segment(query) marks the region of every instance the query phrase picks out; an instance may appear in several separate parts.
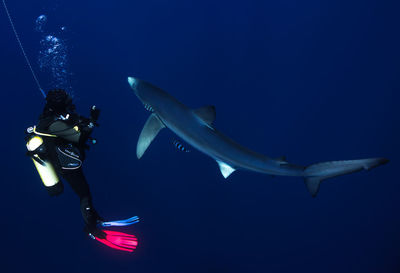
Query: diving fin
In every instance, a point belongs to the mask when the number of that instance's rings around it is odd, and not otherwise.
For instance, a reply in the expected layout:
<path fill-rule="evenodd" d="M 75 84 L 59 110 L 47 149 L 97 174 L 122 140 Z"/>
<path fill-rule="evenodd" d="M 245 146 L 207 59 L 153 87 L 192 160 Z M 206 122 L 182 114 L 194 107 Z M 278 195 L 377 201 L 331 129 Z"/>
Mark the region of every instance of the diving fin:
<path fill-rule="evenodd" d="M 130 218 L 122 220 L 110 221 L 105 222 L 103 221 L 98 221 L 96 226 L 93 227 L 89 225 L 86 226 L 85 229 L 90 238 L 94 239 L 101 243 L 114 249 L 130 252 L 133 252 L 136 248 L 138 244 L 137 239 L 134 235 L 110 230 L 103 230 L 102 227 L 117 227 L 128 226 L 139 222 L 139 217 L 135 216 Z"/>
<path fill-rule="evenodd" d="M 91 238 L 96 240 L 101 243 L 114 249 L 130 252 L 133 252 L 136 248 L 138 244 L 136 236 L 125 233 L 115 231 L 107 230 L 101 230 L 102 234 L 105 234 L 102 236 L 98 237 L 92 233 L 88 233 Z"/>
<path fill-rule="evenodd" d="M 110 221 L 104 222 L 100 222 L 99 225 L 103 227 L 120 226 L 128 226 L 139 222 L 139 217 L 137 216 L 133 216 L 133 217 L 126 219 L 122 220 Z"/>

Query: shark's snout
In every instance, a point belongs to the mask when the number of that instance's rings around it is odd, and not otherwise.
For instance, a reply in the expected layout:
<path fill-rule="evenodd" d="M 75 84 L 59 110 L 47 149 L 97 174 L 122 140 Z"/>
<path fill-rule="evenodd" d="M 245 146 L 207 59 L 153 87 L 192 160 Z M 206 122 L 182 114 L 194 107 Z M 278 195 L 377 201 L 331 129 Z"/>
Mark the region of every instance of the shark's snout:
<path fill-rule="evenodd" d="M 136 79 L 132 77 L 128 77 L 128 82 L 132 88 L 134 85 L 136 85 Z"/>
<path fill-rule="evenodd" d="M 138 88 L 139 84 L 139 80 L 133 77 L 128 77 L 127 79 L 129 84 L 133 91 L 134 91 L 135 95 L 139 97 L 139 92 Z"/>

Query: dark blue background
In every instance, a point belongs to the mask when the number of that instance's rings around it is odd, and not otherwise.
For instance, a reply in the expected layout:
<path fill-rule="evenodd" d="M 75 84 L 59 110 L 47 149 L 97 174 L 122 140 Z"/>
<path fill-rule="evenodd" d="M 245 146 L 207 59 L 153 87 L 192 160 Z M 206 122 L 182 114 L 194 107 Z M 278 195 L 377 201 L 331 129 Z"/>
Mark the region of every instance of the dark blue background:
<path fill-rule="evenodd" d="M 38 72 L 37 60 L 40 36 L 34 29 L 34 21 L 41 13 L 48 16 L 48 28 L 65 25 L 69 31 L 64 36 L 69 48 L 69 58 L 77 107 L 82 114 L 87 114 L 90 106 L 96 103 L 102 110 L 101 125 L 94 134 L 100 143 L 89 152 L 85 168 L 97 208 L 105 218 L 116 219 L 139 215 L 143 222 L 125 230 L 138 236 L 140 245 L 134 255 L 115 251 L 85 237 L 77 198 L 67 186 L 62 197 L 49 198 L 30 160 L 25 156 L 24 129 L 36 123 L 43 106 L 43 101 L 26 66 L 3 10 L 0 23 L 1 45 L 0 55 L 2 142 L 1 171 L 1 272 L 345 272 L 400 272 L 399 168 L 400 110 L 400 52 L 398 4 L 393 1 L 293 1 L 154 1 L 18 1 L 8 3 L 26 50 L 39 74 L 42 85 L 49 89 L 49 76 Z M 171 143 L 175 138 L 169 130 L 162 131 L 141 160 L 137 160 L 135 152 L 137 138 L 148 115 L 127 84 L 126 76 L 136 76 L 156 84 L 193 108 L 213 103 L 217 109 L 216 127 L 242 144 L 272 157 L 285 155 L 290 162 L 306 165 L 321 161 L 387 156 L 392 162 L 374 170 L 332 179 L 323 183 L 318 198 L 311 198 L 300 178 L 274 177 L 239 170 L 224 181 L 215 162 L 197 151 L 181 154 Z"/>

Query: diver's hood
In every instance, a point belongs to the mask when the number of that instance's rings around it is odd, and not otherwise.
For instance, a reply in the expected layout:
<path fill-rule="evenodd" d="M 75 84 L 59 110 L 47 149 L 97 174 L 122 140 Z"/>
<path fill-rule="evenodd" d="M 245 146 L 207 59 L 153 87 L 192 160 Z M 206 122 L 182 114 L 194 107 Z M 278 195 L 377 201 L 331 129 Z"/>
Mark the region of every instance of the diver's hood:
<path fill-rule="evenodd" d="M 56 114 L 63 114 L 68 113 L 74 110 L 76 108 L 75 107 L 72 103 L 72 99 L 66 91 L 62 89 L 55 89 L 49 91 L 46 97 L 46 108 L 50 111 L 55 113 Z"/>

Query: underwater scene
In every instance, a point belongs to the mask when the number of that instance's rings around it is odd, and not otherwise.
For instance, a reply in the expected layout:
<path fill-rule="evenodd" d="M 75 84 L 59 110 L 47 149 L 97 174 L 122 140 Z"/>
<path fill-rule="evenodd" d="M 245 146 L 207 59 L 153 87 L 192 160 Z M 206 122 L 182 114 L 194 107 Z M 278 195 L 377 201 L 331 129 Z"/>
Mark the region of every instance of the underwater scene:
<path fill-rule="evenodd" d="M 1 0 L 1 34 L 0 67 L 2 98 L 1 102 L 3 155 L 1 159 L 2 257 L 0 271 L 6 273 L 49 272 L 225 273 L 303 272 L 312 273 L 400 273 L 400 181 L 398 176 L 400 145 L 400 30 L 399 2 L 371 0 L 203 1 L 164 0 L 128 1 Z"/>

